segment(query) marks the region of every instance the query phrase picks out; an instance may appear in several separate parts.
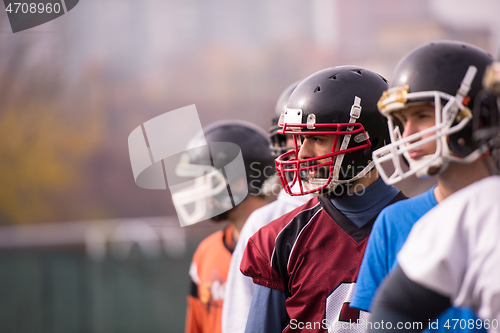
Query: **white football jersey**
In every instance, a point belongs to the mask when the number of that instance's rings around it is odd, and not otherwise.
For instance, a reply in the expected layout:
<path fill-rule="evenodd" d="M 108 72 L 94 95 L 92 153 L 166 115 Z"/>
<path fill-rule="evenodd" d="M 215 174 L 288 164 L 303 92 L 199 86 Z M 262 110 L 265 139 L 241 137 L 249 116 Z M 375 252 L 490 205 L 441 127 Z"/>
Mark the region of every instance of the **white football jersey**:
<path fill-rule="evenodd" d="M 471 306 L 483 320 L 489 320 L 489 332 L 500 332 L 500 176 L 492 176 L 475 183 L 453 194 L 426 214 L 416 223 L 398 256 L 399 265 L 409 279 L 431 290 L 449 297 L 454 306 Z"/>
<path fill-rule="evenodd" d="M 242 229 L 232 257 L 225 288 L 225 295 L 223 307 L 222 322 L 222 333 L 233 333 L 244 332 L 254 290 L 255 286 L 251 278 L 243 275 L 240 270 L 240 265 L 248 239 L 263 226 L 303 204 L 313 197 L 312 195 L 298 196 L 291 196 L 281 190 L 276 201 L 269 204 L 256 210 L 250 215 Z"/>

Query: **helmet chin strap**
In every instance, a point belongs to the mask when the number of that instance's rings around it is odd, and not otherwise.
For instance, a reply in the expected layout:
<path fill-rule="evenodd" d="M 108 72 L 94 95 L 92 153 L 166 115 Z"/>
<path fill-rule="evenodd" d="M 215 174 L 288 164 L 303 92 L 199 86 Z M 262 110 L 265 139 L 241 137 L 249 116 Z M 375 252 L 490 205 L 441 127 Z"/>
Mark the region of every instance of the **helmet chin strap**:
<path fill-rule="evenodd" d="M 350 118 L 349 123 L 355 123 L 360 116 L 362 107 L 360 106 L 361 100 L 358 96 L 355 96 L 354 103 L 351 108 L 350 113 Z M 338 181 L 340 170 L 345 154 L 341 154 L 336 157 L 336 159 L 333 172 L 332 181 Z M 342 143 L 339 149 L 341 151 L 346 149 L 349 144 L 352 135 L 345 135 Z M 352 132 L 353 127 L 348 127 L 347 130 Z"/>
<path fill-rule="evenodd" d="M 416 170 L 415 175 L 419 178 L 424 178 L 435 175 L 439 173 L 444 171 L 448 166 L 449 162 L 444 156 L 448 156 L 450 152 L 448 145 L 446 141 L 446 136 L 441 136 L 436 142 L 436 151 L 434 154 L 422 156 L 418 160 L 412 159 L 407 151 L 402 154 L 408 162 L 410 170 Z"/>
<path fill-rule="evenodd" d="M 375 164 L 372 160 L 363 170 L 354 177 L 350 179 L 346 180 L 334 180 L 332 179 L 328 185 L 327 184 L 326 189 L 327 189 L 329 193 L 335 190 L 337 186 L 348 183 L 351 183 L 357 180 L 362 178 L 375 168 Z M 315 186 L 316 187 L 320 187 L 324 186 L 328 179 L 320 178 L 313 178 L 308 182 L 311 184 Z"/>
<path fill-rule="evenodd" d="M 371 171 L 375 167 L 375 163 L 372 160 L 362 171 L 352 178 L 348 180 L 339 180 L 339 176 L 342 163 L 345 156 L 345 153 L 336 156 L 332 178 L 330 182 L 326 187 L 329 192 L 334 191 L 337 186 L 341 184 L 349 183 L 357 180 L 363 177 Z M 349 123 L 356 123 L 357 119 L 359 119 L 362 109 L 360 105 L 362 99 L 357 96 L 355 96 L 353 105 L 352 105 L 350 113 L 350 118 Z M 324 186 L 328 179 L 320 178 L 314 178 L 309 181 L 312 185 L 319 187 Z M 348 147 L 351 137 L 350 133 L 349 135 L 345 135 L 339 149 L 340 151 L 344 150 Z M 352 131 L 354 127 L 350 127 L 346 130 Z"/>
<path fill-rule="evenodd" d="M 432 156 L 423 156 L 417 161 L 410 159 L 409 164 L 411 169 L 417 168 L 419 170 L 414 174 L 419 178 L 423 178 L 435 175 L 445 170 L 450 162 L 444 160 L 441 156 L 440 156 L 434 160 L 436 161 L 429 163 L 426 162 L 434 157 Z M 419 169 L 418 168 L 422 164 L 426 165 Z"/>

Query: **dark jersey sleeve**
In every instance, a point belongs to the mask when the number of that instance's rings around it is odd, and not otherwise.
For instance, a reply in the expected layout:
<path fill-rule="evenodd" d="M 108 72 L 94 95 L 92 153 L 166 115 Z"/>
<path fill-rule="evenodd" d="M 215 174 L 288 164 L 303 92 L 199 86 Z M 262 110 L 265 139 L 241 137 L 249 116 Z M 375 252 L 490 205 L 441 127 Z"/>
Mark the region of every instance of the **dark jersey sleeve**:
<path fill-rule="evenodd" d="M 429 322 L 451 306 L 449 298 L 434 292 L 410 280 L 398 265 L 391 275 L 387 278 L 380 288 L 375 298 L 372 315 L 370 319 L 369 332 L 394 332 L 394 328 L 406 332 L 420 332 L 427 327 Z M 375 328 L 380 326 L 380 330 Z"/>
<path fill-rule="evenodd" d="M 266 333 L 281 332 L 287 326 L 289 319 L 286 310 L 286 296 L 284 292 L 259 285 L 256 286 L 252 301 L 246 326 L 245 333 Z"/>
<path fill-rule="evenodd" d="M 307 223 L 317 212 L 321 210 L 321 206 L 317 198 L 313 198 L 303 205 L 295 209 L 264 226 L 251 237 L 248 242 L 240 265 L 240 269 L 243 274 L 252 278 L 254 283 L 284 292 L 288 295 L 289 272 L 288 271 L 290 253 L 296 240 L 302 229 Z"/>
<path fill-rule="evenodd" d="M 240 265 L 240 269 L 243 274 L 252 278 L 254 283 L 270 288 L 279 290 L 285 293 L 286 289 L 285 284 L 279 275 L 277 271 L 272 268 L 271 263 L 271 259 L 274 248 L 274 238 L 267 228 L 265 226 L 250 238 L 248 242 Z"/>

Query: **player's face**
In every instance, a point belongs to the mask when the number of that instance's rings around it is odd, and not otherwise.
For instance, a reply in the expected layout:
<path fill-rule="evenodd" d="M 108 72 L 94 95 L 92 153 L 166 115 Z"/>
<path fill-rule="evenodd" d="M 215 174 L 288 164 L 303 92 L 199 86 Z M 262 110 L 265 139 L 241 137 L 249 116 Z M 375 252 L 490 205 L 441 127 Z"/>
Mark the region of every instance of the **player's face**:
<path fill-rule="evenodd" d="M 298 155 L 299 159 L 304 159 L 318 157 L 328 154 L 332 153 L 332 149 L 334 142 L 335 136 L 331 135 L 301 135 L 302 144 Z M 328 178 L 329 167 L 323 167 L 316 169 L 310 169 L 308 172 L 308 177 L 313 178 Z M 309 165 L 317 165 L 322 163 L 331 161 L 333 159 L 330 157 L 324 159 L 320 159 L 309 163 Z"/>
<path fill-rule="evenodd" d="M 286 135 L 286 147 L 294 147 L 294 136 L 292 135 Z"/>
<path fill-rule="evenodd" d="M 402 135 L 403 138 L 405 138 L 429 128 L 435 125 L 435 109 L 433 104 L 421 104 L 417 105 L 411 106 L 403 110 L 392 113 L 392 115 L 395 119 L 404 129 Z M 425 144 L 419 146 L 409 151 L 409 157 L 413 159 L 418 159 L 423 156 L 433 154 L 436 150 L 436 142 L 433 140 Z M 408 143 L 411 144 L 417 142 L 425 138 L 433 135 L 435 133 L 431 133 Z"/>

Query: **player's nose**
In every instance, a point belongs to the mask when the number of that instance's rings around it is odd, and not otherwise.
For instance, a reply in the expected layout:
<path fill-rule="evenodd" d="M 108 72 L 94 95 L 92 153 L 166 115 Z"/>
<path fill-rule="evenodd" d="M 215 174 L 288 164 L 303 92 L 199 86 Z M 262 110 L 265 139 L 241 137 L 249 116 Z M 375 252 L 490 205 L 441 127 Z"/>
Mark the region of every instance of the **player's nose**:
<path fill-rule="evenodd" d="M 405 138 L 410 136 L 418 132 L 419 131 L 414 121 L 410 120 L 408 120 L 405 125 L 404 130 L 402 134 L 402 138 Z"/>
<path fill-rule="evenodd" d="M 298 158 L 300 159 L 304 159 L 314 157 L 314 148 L 313 141 L 309 139 L 305 138 L 303 141 L 299 151 Z"/>

